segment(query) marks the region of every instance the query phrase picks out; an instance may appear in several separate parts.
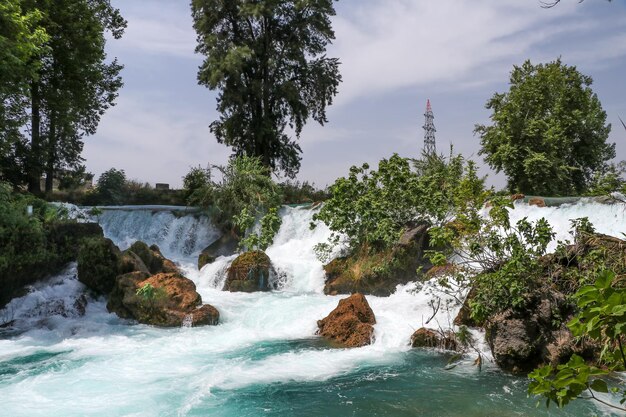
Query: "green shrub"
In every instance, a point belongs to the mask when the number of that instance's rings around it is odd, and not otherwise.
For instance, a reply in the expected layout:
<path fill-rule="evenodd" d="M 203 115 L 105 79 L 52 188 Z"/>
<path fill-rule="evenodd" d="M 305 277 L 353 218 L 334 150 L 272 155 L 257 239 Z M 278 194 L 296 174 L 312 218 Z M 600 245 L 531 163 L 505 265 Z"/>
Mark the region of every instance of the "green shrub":
<path fill-rule="evenodd" d="M 280 188 L 272 179 L 268 168 L 264 166 L 258 158 L 242 156 L 230 160 L 228 166 L 213 166 L 201 174 L 196 167 L 186 176 L 188 180 L 185 192 L 191 194 L 189 205 L 198 205 L 209 208 L 212 213 L 212 219 L 218 226 L 225 230 L 236 228 L 234 218 L 241 215 L 244 209 L 255 219 L 263 216 L 272 208 L 278 208 L 281 204 L 282 198 Z M 221 175 L 221 181 L 213 180 L 212 169 L 217 170 Z M 245 230 L 238 229 L 242 235 Z M 193 189 L 199 184 L 205 184 Z"/>
<path fill-rule="evenodd" d="M 529 374 L 531 381 L 528 394 L 545 397 L 547 407 L 552 401 L 561 408 L 576 398 L 592 399 L 612 408 L 626 412 L 626 390 L 623 380 L 619 378 L 613 380 L 606 378 L 610 371 L 624 371 L 626 367 L 626 354 L 624 347 L 626 332 L 626 288 L 617 282 L 615 274 L 605 270 L 598 275 L 594 283 L 580 288 L 574 297 L 580 312 L 567 324 L 575 337 L 592 339 L 602 346 L 600 360 L 605 370 L 587 364 L 579 355 L 573 355 L 567 363 L 556 367 L 549 365 L 538 368 Z M 613 405 L 596 396 L 596 393 L 608 393 L 608 391 L 621 396 L 620 406 Z"/>
<path fill-rule="evenodd" d="M 394 154 L 391 158 L 380 160 L 378 170 L 371 170 L 368 164 L 351 167 L 348 177 L 338 179 L 330 188 L 331 196 L 313 218 L 324 223 L 333 231 L 329 241 L 318 246 L 316 251 L 322 257 L 343 239 L 348 245 L 350 251 L 355 252 L 364 247 L 378 252 L 387 249 L 396 243 L 404 230 L 414 224 L 425 222 L 433 226 L 442 226 L 454 218 L 467 216 L 470 207 L 481 207 L 487 195 L 484 186 L 484 179 L 479 178 L 474 162 L 466 162 L 461 155 L 454 155 L 447 158 L 436 155 L 425 155 L 421 160 L 411 160 Z"/>

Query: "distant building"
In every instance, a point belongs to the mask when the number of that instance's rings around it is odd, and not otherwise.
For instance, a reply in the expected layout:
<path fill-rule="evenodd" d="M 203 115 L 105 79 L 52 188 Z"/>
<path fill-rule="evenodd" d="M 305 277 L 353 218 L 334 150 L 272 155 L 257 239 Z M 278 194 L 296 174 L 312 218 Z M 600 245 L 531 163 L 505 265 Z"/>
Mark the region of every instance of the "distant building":
<path fill-rule="evenodd" d="M 160 190 L 169 190 L 170 188 L 169 184 L 165 183 L 156 183 L 155 185 L 155 189 Z"/>

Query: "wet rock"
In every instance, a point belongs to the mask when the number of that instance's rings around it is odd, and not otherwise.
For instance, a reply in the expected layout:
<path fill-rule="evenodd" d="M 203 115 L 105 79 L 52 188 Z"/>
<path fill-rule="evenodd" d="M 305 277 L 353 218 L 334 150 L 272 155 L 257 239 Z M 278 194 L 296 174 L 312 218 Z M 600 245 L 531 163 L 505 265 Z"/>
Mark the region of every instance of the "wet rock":
<path fill-rule="evenodd" d="M 122 273 L 126 273 L 138 271 L 145 272 L 149 274 L 150 272 L 148 268 L 139 256 L 133 252 L 129 250 L 122 253 Z"/>
<path fill-rule="evenodd" d="M 195 310 L 191 313 L 188 314 L 191 316 L 191 322 L 192 326 L 211 325 L 217 325 L 219 322 L 219 313 L 217 309 L 211 305 L 205 304 Z"/>
<path fill-rule="evenodd" d="M 274 271 L 269 258 L 263 251 L 250 251 L 241 254 L 232 262 L 227 271 L 227 277 L 224 287 L 224 291 L 241 292 L 270 291 L 270 287 L 269 283 L 270 275 Z"/>
<path fill-rule="evenodd" d="M 143 272 L 135 272 L 119 276 L 116 281 L 116 286 L 109 296 L 108 309 L 123 318 L 135 319 L 141 323 L 166 327 L 180 327 L 185 321 L 188 316 L 192 325 L 213 325 L 219 323 L 219 312 L 213 307 L 209 305 L 203 305 L 194 283 L 181 275 L 174 273 L 161 273 L 149 277 Z"/>
<path fill-rule="evenodd" d="M 150 249 L 154 258 L 159 260 L 158 262 L 162 265 L 160 270 L 156 273 L 164 272 L 162 273 L 171 273 L 182 274 L 182 272 L 174 262 L 164 257 L 161 252 L 157 245 L 150 245 Z"/>
<path fill-rule="evenodd" d="M 78 253 L 77 266 L 79 281 L 98 294 L 108 294 L 114 287 L 116 278 L 122 271 L 122 253 L 111 240 L 101 237 L 97 237 L 84 240 Z"/>
<path fill-rule="evenodd" d="M 458 326 L 479 327 L 483 325 L 483 323 L 479 323 L 472 317 L 470 304 L 476 295 L 476 289 L 472 288 L 467 295 L 458 313 L 453 322 L 454 325 Z"/>
<path fill-rule="evenodd" d="M 529 199 L 528 204 L 532 206 L 536 206 L 541 208 L 546 207 L 546 205 L 545 200 L 541 197 L 533 197 Z"/>
<path fill-rule="evenodd" d="M 496 364 L 503 369 L 515 373 L 521 373 L 528 372 L 540 364 L 551 363 L 559 357 L 564 357 L 565 348 L 562 344 L 568 338 L 568 343 L 572 341 L 571 337 L 566 337 L 566 333 L 570 334 L 562 319 L 571 316 L 571 307 L 564 295 L 557 291 L 547 288 L 537 289 L 537 299 L 525 311 L 521 312 L 508 309 L 489 318 L 485 324 L 486 339 L 491 349 Z"/>
<path fill-rule="evenodd" d="M 457 346 L 456 339 L 452 333 L 448 333 L 442 334 L 434 330 L 425 328 L 420 328 L 413 333 L 410 340 L 411 347 L 416 348 L 437 348 L 449 350 L 456 350 Z"/>
<path fill-rule="evenodd" d="M 205 248 L 200 254 L 198 260 L 198 269 L 200 269 L 207 264 L 213 263 L 219 256 L 229 256 L 237 252 L 240 238 L 235 233 L 227 232 L 214 242 Z"/>
<path fill-rule="evenodd" d="M 335 259 L 325 266 L 326 279 L 324 294 L 347 294 L 358 293 L 382 296 L 387 296 L 393 293 L 399 284 L 405 284 L 419 279 L 418 271 L 423 274 L 433 266 L 424 256 L 424 251 L 429 249 L 428 227 L 423 223 L 407 230 L 401 237 L 398 244 L 393 248 L 381 253 L 372 253 L 364 251 L 345 257 Z"/>
<path fill-rule="evenodd" d="M 357 293 L 347 298 L 340 300 L 338 306 L 325 318 L 317 322 L 318 326 L 317 334 L 343 346 L 348 347 L 359 347 L 371 344 L 374 337 L 374 328 L 373 326 L 376 322 L 375 316 L 364 295 Z"/>

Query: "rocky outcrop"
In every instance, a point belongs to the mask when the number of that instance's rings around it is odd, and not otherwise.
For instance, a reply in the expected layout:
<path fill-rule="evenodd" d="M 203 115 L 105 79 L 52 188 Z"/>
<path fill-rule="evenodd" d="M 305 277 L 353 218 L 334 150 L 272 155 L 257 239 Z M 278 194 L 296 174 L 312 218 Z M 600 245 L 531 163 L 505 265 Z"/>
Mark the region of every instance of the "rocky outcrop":
<path fill-rule="evenodd" d="M 373 254 L 365 251 L 346 257 L 338 258 L 325 265 L 326 281 L 324 289 L 325 294 L 343 294 L 360 293 L 381 296 L 387 296 L 393 293 L 397 285 L 417 280 L 419 278 L 418 271 L 424 273 L 432 267 L 431 263 L 424 257 L 424 251 L 429 249 L 428 227 L 424 223 L 407 230 L 401 237 L 398 244 L 388 251 Z"/>
<path fill-rule="evenodd" d="M 198 258 L 198 269 L 200 269 L 207 264 L 213 263 L 219 256 L 229 256 L 237 252 L 240 238 L 234 232 L 227 232 L 214 242 L 205 248 L 200 254 Z"/>
<path fill-rule="evenodd" d="M 371 344 L 374 338 L 374 328 L 373 326 L 376 322 L 375 316 L 366 299 L 362 294 L 356 293 L 347 298 L 340 300 L 338 306 L 325 318 L 318 321 L 318 329 L 317 334 L 328 339 L 333 342 L 345 347 L 359 347 Z"/>
<path fill-rule="evenodd" d="M 515 373 L 522 373 L 527 372 L 544 363 L 558 363 L 563 354 L 559 351 L 565 349 L 564 342 L 570 346 L 566 349 L 573 349 L 573 339 L 565 324 L 555 325 L 571 314 L 571 306 L 560 292 L 553 291 L 547 293 L 538 300 L 537 305 L 530 308 L 524 313 L 516 312 L 510 309 L 499 313 L 490 318 L 485 325 L 487 341 L 491 349 L 496 364 L 503 369 Z M 554 344 L 551 350 L 547 347 Z M 564 340 L 565 336 L 568 340 Z"/>
<path fill-rule="evenodd" d="M 108 310 L 123 318 L 135 319 L 141 323 L 166 327 L 180 327 L 187 319 L 192 326 L 219 324 L 219 312 L 213 307 L 209 305 L 202 305 L 201 296 L 197 293 L 195 285 L 192 281 L 176 273 L 160 273 L 149 277 L 145 272 L 133 272 L 117 277 L 115 286 L 109 297 L 107 306 Z"/>
<path fill-rule="evenodd" d="M 78 263 L 77 268 L 79 281 L 98 294 L 108 294 L 113 288 L 115 284 L 115 279 L 122 271 L 122 253 L 112 241 L 103 237 L 97 237 L 84 240 L 78 252 Z"/>
<path fill-rule="evenodd" d="M 164 272 L 169 273 L 180 273 L 180 271 L 173 262 L 165 258 L 157 245 L 148 246 L 145 242 L 137 241 L 131 245 L 127 252 L 132 252 L 140 258 L 146 266 L 151 274 L 156 274 Z"/>
<path fill-rule="evenodd" d="M 456 340 L 453 334 L 447 333 L 442 334 L 434 330 L 425 328 L 420 328 L 413 333 L 410 340 L 411 347 L 416 348 L 438 348 L 448 350 L 457 350 L 457 345 Z"/>
<path fill-rule="evenodd" d="M 466 297 L 458 313 L 453 322 L 453 324 L 457 326 L 480 327 L 484 324 L 479 322 L 478 322 L 472 317 L 470 304 L 476 295 L 476 288 L 471 288 Z"/>
<path fill-rule="evenodd" d="M 270 291 L 270 274 L 273 273 L 273 268 L 269 258 L 263 251 L 249 251 L 241 254 L 232 262 L 227 271 L 227 276 L 224 288 L 225 291 L 238 292 Z"/>

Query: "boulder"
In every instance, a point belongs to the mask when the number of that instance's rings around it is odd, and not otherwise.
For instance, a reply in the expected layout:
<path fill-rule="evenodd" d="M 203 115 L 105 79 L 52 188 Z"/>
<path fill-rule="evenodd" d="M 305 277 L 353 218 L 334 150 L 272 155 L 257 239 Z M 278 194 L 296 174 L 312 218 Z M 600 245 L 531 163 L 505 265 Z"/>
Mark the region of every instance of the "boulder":
<path fill-rule="evenodd" d="M 135 253 L 143 262 L 147 267 L 151 274 L 156 274 L 164 272 L 179 273 L 180 272 L 173 262 L 166 259 L 161 253 L 157 245 L 148 246 L 145 242 L 137 241 L 131 245 L 128 251 Z"/>
<path fill-rule="evenodd" d="M 573 339 L 562 318 L 571 317 L 572 308 L 564 295 L 555 290 L 545 287 L 539 289 L 532 296 L 535 300 L 525 311 L 519 312 L 508 309 L 489 318 L 485 324 L 486 338 L 496 363 L 502 369 L 516 373 L 528 372 L 541 364 L 557 362 L 561 359 L 566 359 L 564 353 L 568 349 L 563 344 L 573 345 Z"/>
<path fill-rule="evenodd" d="M 410 340 L 411 347 L 416 348 L 439 348 L 447 350 L 457 350 L 457 345 L 456 340 L 453 334 L 449 333 L 441 333 L 431 329 L 424 328 L 422 327 L 413 333 Z"/>
<path fill-rule="evenodd" d="M 374 328 L 373 326 L 376 322 L 375 316 L 364 295 L 357 293 L 347 298 L 340 300 L 338 306 L 325 318 L 317 322 L 318 328 L 317 334 L 338 344 L 345 347 L 359 347 L 371 344 L 374 338 Z"/>
<path fill-rule="evenodd" d="M 78 252 L 77 265 L 78 277 L 79 281 L 98 294 L 108 294 L 114 287 L 116 278 L 122 271 L 122 253 L 109 238 L 95 237 L 84 240 Z"/>
<path fill-rule="evenodd" d="M 241 254 L 232 262 L 227 271 L 227 277 L 224 287 L 224 291 L 241 292 L 270 291 L 270 287 L 269 283 L 270 275 L 274 271 L 269 258 L 263 251 L 249 251 Z"/>
<path fill-rule="evenodd" d="M 161 273 L 151 276 L 139 271 L 117 276 L 115 287 L 110 295 L 107 306 L 108 310 L 123 318 L 135 319 L 141 323 L 166 327 L 179 327 L 189 319 L 191 325 L 213 325 L 219 322 L 219 312 L 213 307 L 209 305 L 202 305 L 201 296 L 197 293 L 195 285 L 192 281 L 176 273 Z M 141 289 L 147 289 L 143 294 L 137 292 Z"/>
<path fill-rule="evenodd" d="M 366 250 L 348 256 L 335 259 L 325 266 L 326 280 L 324 292 L 329 295 L 360 293 L 381 296 L 387 296 L 393 293 L 398 285 L 418 280 L 421 275 L 430 269 L 432 265 L 424 256 L 424 251 L 429 249 L 428 226 L 423 223 L 406 230 L 395 247 L 383 252 L 373 253 Z"/>
<path fill-rule="evenodd" d="M 521 193 L 517 193 L 510 196 L 510 200 L 513 201 L 521 200 L 525 199 L 525 195 Z"/>
<path fill-rule="evenodd" d="M 128 251 L 132 252 L 138 256 L 143 262 L 148 269 L 151 274 L 155 274 L 161 272 L 163 265 L 161 258 L 155 257 L 153 253 L 147 244 L 141 241 L 136 241 L 129 247 Z"/>
<path fill-rule="evenodd" d="M 198 258 L 198 269 L 200 269 L 207 264 L 213 263 L 219 256 L 229 256 L 237 252 L 240 238 L 234 232 L 227 232 L 214 242 L 202 250 Z"/>
<path fill-rule="evenodd" d="M 127 319 L 136 319 L 134 312 L 138 310 L 139 306 L 139 298 L 136 293 L 139 287 L 139 283 L 150 277 L 148 272 L 137 271 L 121 275 L 116 278 L 114 287 L 108 296 L 107 310 L 118 315 L 119 317 Z"/>
<path fill-rule="evenodd" d="M 541 208 L 546 207 L 546 205 L 545 200 L 541 197 L 533 197 L 529 199 L 528 204 L 532 206 L 536 206 Z"/>
<path fill-rule="evenodd" d="M 453 322 L 454 325 L 458 326 L 479 327 L 483 325 L 483 323 L 479 323 L 472 317 L 470 304 L 476 295 L 476 290 L 473 286 L 468 293 L 458 313 Z"/>
<path fill-rule="evenodd" d="M 139 256 L 133 252 L 129 250 L 122 252 L 122 260 L 121 258 L 122 266 L 122 274 L 138 271 L 143 272 L 150 274 L 149 270 L 145 264 Z"/>
<path fill-rule="evenodd" d="M 183 274 L 174 262 L 164 257 L 161 252 L 157 245 L 153 244 L 149 248 L 151 251 L 154 258 L 159 260 L 157 261 L 162 265 L 160 270 L 156 273 L 164 272 L 162 273 L 170 273 Z"/>

